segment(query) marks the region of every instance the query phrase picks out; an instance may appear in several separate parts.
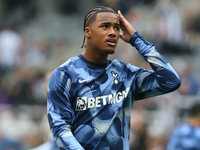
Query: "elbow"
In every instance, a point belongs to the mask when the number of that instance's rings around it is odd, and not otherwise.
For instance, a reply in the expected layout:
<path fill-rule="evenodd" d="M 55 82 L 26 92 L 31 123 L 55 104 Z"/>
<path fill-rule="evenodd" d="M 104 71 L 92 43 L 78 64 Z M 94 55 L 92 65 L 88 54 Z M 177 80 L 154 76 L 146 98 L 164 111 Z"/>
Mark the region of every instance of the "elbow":
<path fill-rule="evenodd" d="M 178 89 L 180 87 L 181 83 L 181 81 L 179 77 L 174 81 L 174 90 Z"/>
<path fill-rule="evenodd" d="M 166 93 L 168 93 L 174 91 L 180 87 L 181 83 L 181 81 L 179 77 L 175 77 L 177 78 L 173 78 L 173 80 L 169 80 L 166 82 L 167 81 L 161 82 L 160 83 L 159 85 L 162 90 Z"/>
<path fill-rule="evenodd" d="M 168 92 L 171 92 L 176 90 L 180 87 L 181 83 L 181 81 L 179 77 L 178 77 L 171 82 L 172 83 L 173 83 L 170 87 Z"/>

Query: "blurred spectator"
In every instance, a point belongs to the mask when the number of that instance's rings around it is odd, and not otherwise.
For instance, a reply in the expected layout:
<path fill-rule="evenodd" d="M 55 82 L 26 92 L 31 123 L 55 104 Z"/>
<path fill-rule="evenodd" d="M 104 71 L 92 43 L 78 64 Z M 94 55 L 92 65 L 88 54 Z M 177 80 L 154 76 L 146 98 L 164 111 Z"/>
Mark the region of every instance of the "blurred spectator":
<path fill-rule="evenodd" d="M 10 104 L 16 106 L 20 104 L 29 104 L 33 103 L 33 97 L 31 91 L 31 80 L 29 72 L 26 71 L 28 70 L 23 69 L 18 67 L 10 73 L 6 75 L 3 79 L 3 86 L 4 92 L 5 92 L 9 95 L 10 101 L 9 105 Z"/>
<path fill-rule="evenodd" d="M 119 0 L 119 5 L 118 3 L 119 7 L 119 8 L 122 13 L 122 14 L 126 14 L 130 8 L 136 5 L 136 0 Z"/>
<path fill-rule="evenodd" d="M 101 5 L 105 6 L 110 7 L 116 11 L 119 9 L 118 6 L 118 1 L 120 0 L 96 0 L 97 4 L 97 5 Z"/>
<path fill-rule="evenodd" d="M 178 126 L 179 127 L 176 127 L 172 133 L 172 135 L 170 136 L 167 148 L 167 150 L 179 150 L 177 149 L 186 150 L 199 150 L 200 148 L 200 110 L 200 103 L 194 103 L 190 108 L 188 112 L 188 117 L 186 121 Z"/>
<path fill-rule="evenodd" d="M 3 150 L 26 150 L 24 146 L 19 142 L 10 140 L 11 139 L 1 138 L 0 139 L 0 149 Z"/>
<path fill-rule="evenodd" d="M 47 53 L 48 53 L 48 46 L 46 38 L 38 38 L 35 44 L 36 45 L 31 46 L 27 49 L 25 57 L 26 57 L 26 63 L 29 65 L 27 66 L 34 67 L 38 67 L 45 62 Z"/>
<path fill-rule="evenodd" d="M 133 139 L 138 138 L 137 134 L 133 134 L 133 130 L 131 130 L 131 133 L 130 138 L 133 142 L 129 144 L 132 146 L 136 144 L 140 145 L 142 141 L 144 142 L 146 150 L 164 150 L 167 144 L 169 133 L 176 123 L 179 122 L 178 116 L 178 112 L 179 108 L 177 105 L 180 106 L 180 98 L 178 92 L 176 92 L 176 91 L 169 94 L 167 94 L 153 98 L 143 100 L 135 102 L 135 105 L 132 107 L 135 113 L 131 114 L 137 119 L 132 122 L 131 120 L 131 129 L 133 124 L 134 125 L 133 129 L 135 129 L 135 132 L 139 131 L 140 134 L 141 129 L 145 124 L 145 134 L 143 134 L 143 139 L 137 143 L 134 143 Z M 140 150 L 139 147 L 138 150 Z"/>
<path fill-rule="evenodd" d="M 133 0 L 118 0 L 118 2 L 119 8 L 122 13 L 122 14 L 126 14 L 129 10 L 130 8 L 131 10 L 131 7 L 137 8 L 135 7 L 138 6 L 136 7 L 140 6 L 152 4 L 156 1 L 154 0 L 139 0 L 141 1 Z"/>
<path fill-rule="evenodd" d="M 200 14 L 198 14 L 194 19 L 192 23 L 192 27 L 195 32 L 200 32 L 200 25 L 199 27 L 200 21 Z"/>
<path fill-rule="evenodd" d="M 135 28 L 139 33 L 143 33 L 145 34 L 144 32 L 145 28 L 149 25 L 144 19 L 144 17 L 142 11 L 140 7 L 136 7 L 132 6 L 127 12 L 126 15 L 128 21 L 129 19 L 129 21 Z"/>
<path fill-rule="evenodd" d="M 1 67 L 0 71 L 3 71 L 1 73 L 7 72 L 15 68 L 16 66 L 17 57 L 16 56 L 18 52 L 21 45 L 21 36 L 11 28 L 6 28 L 0 32 L 0 67 Z"/>
<path fill-rule="evenodd" d="M 10 96 L 8 91 L 5 87 L 4 82 L 3 84 L 4 80 L 3 82 L 3 77 L 0 76 L 0 104 L 10 104 L 12 100 L 11 101 L 11 96 Z"/>
<path fill-rule="evenodd" d="M 60 56 L 64 55 L 69 48 L 69 43 L 65 41 L 62 39 L 56 39 L 51 42 L 51 47 L 49 51 L 47 52 L 49 52 L 47 56 L 47 57 L 51 59 L 51 60 L 57 56 L 59 57 Z"/>
<path fill-rule="evenodd" d="M 145 121 L 146 119 L 144 113 L 145 112 L 132 110 L 131 115 L 130 132 L 130 150 L 147 150 L 146 144 L 145 144 L 147 133 L 146 125 L 146 121 Z"/>
<path fill-rule="evenodd" d="M 141 2 L 142 2 L 146 5 L 154 4 L 153 3 L 157 0 L 141 0 Z"/>
<path fill-rule="evenodd" d="M 31 86 L 31 92 L 33 96 L 33 100 L 34 99 L 36 104 L 41 104 L 46 105 L 46 98 L 45 96 L 46 90 L 44 86 L 45 82 L 45 76 L 43 72 L 42 71 L 38 71 L 38 72 L 34 74 L 32 79 Z"/>
<path fill-rule="evenodd" d="M 185 62 L 181 68 L 181 70 L 180 77 L 182 82 L 180 88 L 177 90 L 181 93 L 179 94 L 186 95 L 196 95 L 198 94 L 199 86 L 198 79 L 194 72 L 192 65 L 189 63 Z"/>
<path fill-rule="evenodd" d="M 35 3 L 38 1 L 32 0 L 14 0 L 16 1 L 10 0 L 2 0 L 1 5 L 2 5 L 4 6 L 3 11 L 4 9 L 4 15 L 3 19 L 5 23 L 12 24 L 16 24 L 14 25 L 18 26 L 22 24 L 25 24 L 30 20 L 37 16 L 37 12 L 38 8 L 37 4 L 39 3 Z"/>
<path fill-rule="evenodd" d="M 197 12 L 194 16 L 194 17 L 191 18 L 194 20 L 191 20 L 191 26 L 193 31 L 196 32 L 200 33 L 200 25 L 199 27 L 200 21 L 200 7 Z M 200 6 L 200 2 L 199 2 L 196 4 Z"/>
<path fill-rule="evenodd" d="M 57 148 L 55 141 L 53 139 L 51 131 L 49 125 L 48 126 L 47 114 L 45 114 L 42 119 L 41 122 L 39 130 L 40 130 L 40 134 L 41 132 L 43 136 L 43 141 L 45 142 L 40 145 L 32 149 L 29 150 L 58 150 L 58 146 Z"/>
<path fill-rule="evenodd" d="M 186 52 L 187 53 L 191 51 L 187 45 L 186 46 L 185 39 L 183 23 L 183 19 L 182 13 L 181 13 L 176 5 L 175 0 L 158 0 L 158 2 L 155 7 L 156 13 L 159 14 L 158 19 L 157 34 L 158 38 L 156 38 L 156 42 L 160 40 L 161 44 L 161 50 L 162 50 L 167 53 L 182 53 Z"/>
<path fill-rule="evenodd" d="M 28 140 L 31 139 L 36 139 L 32 137 L 35 137 L 37 133 L 37 132 L 35 123 L 33 121 L 29 115 L 21 112 L 20 113 L 19 108 L 15 107 L 10 107 L 0 112 L 0 137 L 1 135 L 0 139 L 10 142 L 20 143 L 27 147 L 27 146 L 31 146 L 31 143 L 29 142 L 32 142 L 32 146 L 35 144 L 33 140 Z"/>
<path fill-rule="evenodd" d="M 57 11 L 58 12 L 61 14 L 65 14 L 63 15 L 70 14 L 75 14 L 73 13 L 77 12 L 78 8 L 78 1 L 76 0 L 66 0 L 68 1 L 64 0 L 54 0 L 54 4 L 55 8 Z"/>
<path fill-rule="evenodd" d="M 24 36 L 22 36 L 22 40 L 21 45 L 17 54 L 17 64 L 22 68 L 32 68 L 30 67 L 36 68 L 40 67 L 46 60 L 47 57 L 50 52 L 50 50 L 47 39 L 43 37 L 39 38 L 36 39 L 34 43 L 30 41 L 28 37 Z"/>
<path fill-rule="evenodd" d="M 156 5 L 156 10 L 159 15 L 159 26 L 158 28 L 159 32 L 159 36 L 161 39 L 162 40 L 167 42 L 170 44 L 180 44 L 178 43 L 182 42 L 183 34 L 183 28 L 182 24 L 183 20 L 183 17 L 173 1 L 174 0 L 158 0 L 158 2 Z"/>
<path fill-rule="evenodd" d="M 58 147 L 56 145 L 54 139 L 53 141 L 53 137 L 49 126 L 47 118 L 47 114 L 45 114 L 42 119 L 40 125 L 40 129 L 39 127 L 40 134 L 41 132 L 43 136 L 42 136 L 44 143 L 30 150 L 58 150 Z M 45 90 L 45 94 L 44 97 L 47 98 L 47 94 L 48 82 L 51 75 L 51 72 L 48 72 L 45 77 L 45 82 L 44 80 L 43 85 Z"/>
<path fill-rule="evenodd" d="M 55 143 L 56 142 L 52 139 L 50 140 L 49 140 L 41 145 L 38 146 L 32 149 L 29 150 L 59 150 Z"/>
<path fill-rule="evenodd" d="M 25 36 L 21 36 L 21 44 L 19 48 L 19 51 L 18 51 L 16 59 L 17 59 L 17 64 L 21 67 L 23 68 L 26 64 L 26 53 L 28 50 L 30 46 L 29 42 L 29 38 Z"/>

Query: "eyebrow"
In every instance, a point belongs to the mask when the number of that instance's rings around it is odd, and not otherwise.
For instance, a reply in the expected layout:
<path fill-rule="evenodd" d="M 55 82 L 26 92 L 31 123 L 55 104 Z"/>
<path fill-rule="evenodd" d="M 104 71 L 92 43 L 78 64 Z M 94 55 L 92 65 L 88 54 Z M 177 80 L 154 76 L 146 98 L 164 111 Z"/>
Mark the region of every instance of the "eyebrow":
<path fill-rule="evenodd" d="M 108 25 L 112 24 L 109 22 L 103 22 L 99 24 L 103 25 L 102 24 Z M 120 26 L 120 24 L 118 23 L 114 23 L 114 25 Z"/>

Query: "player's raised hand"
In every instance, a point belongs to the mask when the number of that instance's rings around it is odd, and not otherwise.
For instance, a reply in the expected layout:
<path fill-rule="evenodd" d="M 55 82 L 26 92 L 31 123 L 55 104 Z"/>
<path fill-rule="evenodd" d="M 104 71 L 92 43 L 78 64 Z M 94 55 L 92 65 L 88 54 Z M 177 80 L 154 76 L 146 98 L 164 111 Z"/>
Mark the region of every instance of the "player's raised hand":
<path fill-rule="evenodd" d="M 118 9 L 118 15 L 117 15 L 120 22 L 120 27 L 122 31 L 121 35 L 120 33 L 120 38 L 126 42 L 130 42 L 130 39 L 131 37 L 136 31 L 132 26 L 124 17 Z"/>

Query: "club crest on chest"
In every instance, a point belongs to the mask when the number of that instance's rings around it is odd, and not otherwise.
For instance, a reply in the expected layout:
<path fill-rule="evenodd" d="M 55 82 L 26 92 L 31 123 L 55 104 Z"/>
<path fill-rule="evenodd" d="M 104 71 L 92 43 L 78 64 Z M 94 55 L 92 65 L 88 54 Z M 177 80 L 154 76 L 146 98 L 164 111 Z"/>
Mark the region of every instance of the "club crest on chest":
<path fill-rule="evenodd" d="M 118 78 L 118 74 L 113 71 L 111 71 L 111 73 L 114 78 L 114 81 L 113 79 L 114 84 L 118 84 L 119 83 Z"/>

